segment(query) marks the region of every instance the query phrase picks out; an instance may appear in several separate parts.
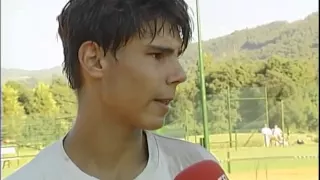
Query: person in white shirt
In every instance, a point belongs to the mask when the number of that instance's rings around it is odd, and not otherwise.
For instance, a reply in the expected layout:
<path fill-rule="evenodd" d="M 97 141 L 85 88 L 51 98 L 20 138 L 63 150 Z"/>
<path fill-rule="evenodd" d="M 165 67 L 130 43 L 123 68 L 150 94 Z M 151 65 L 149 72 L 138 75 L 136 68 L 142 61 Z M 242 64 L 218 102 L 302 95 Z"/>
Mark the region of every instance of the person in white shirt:
<path fill-rule="evenodd" d="M 276 125 L 275 125 L 272 131 L 273 135 L 273 138 L 274 136 L 276 142 L 276 146 L 279 146 L 281 144 L 283 144 L 284 139 L 283 141 L 282 130 Z"/>
<path fill-rule="evenodd" d="M 67 76 L 71 87 L 76 93 L 78 100 L 78 110 L 76 120 L 71 130 L 62 138 L 40 152 L 34 159 L 7 178 L 7 180 L 115 180 L 172 180 L 183 169 L 194 163 L 207 159 L 218 161 L 213 155 L 198 145 L 153 134 L 149 131 L 162 128 L 164 118 L 169 109 L 169 104 L 175 96 L 177 86 L 187 79 L 178 58 L 185 50 L 192 36 L 191 25 L 191 20 L 188 14 L 188 5 L 182 0 L 85 0 L 69 0 L 58 17 L 59 26 L 58 30 L 64 50 L 64 72 Z"/>
<path fill-rule="evenodd" d="M 261 130 L 262 135 L 263 133 L 264 141 L 264 145 L 265 147 L 269 147 L 270 145 L 270 144 L 272 133 L 271 129 L 269 128 L 267 124 L 266 123 L 262 129 Z"/>

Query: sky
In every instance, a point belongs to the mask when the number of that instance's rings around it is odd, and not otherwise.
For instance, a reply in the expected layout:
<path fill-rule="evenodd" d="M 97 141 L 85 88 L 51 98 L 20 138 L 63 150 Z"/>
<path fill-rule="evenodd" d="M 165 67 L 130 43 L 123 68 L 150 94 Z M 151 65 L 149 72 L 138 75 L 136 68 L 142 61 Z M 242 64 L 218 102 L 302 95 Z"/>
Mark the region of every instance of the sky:
<path fill-rule="evenodd" d="M 1 0 L 1 68 L 16 68 L 30 70 L 34 70 L 50 68 L 62 64 L 63 60 L 63 54 L 61 42 L 57 35 L 57 29 L 58 25 L 56 19 L 67 0 Z M 203 41 L 205 40 L 221 36 L 231 33 L 236 30 L 253 27 L 278 20 L 283 20 L 292 21 L 302 19 L 311 13 L 318 11 L 318 0 L 199 0 L 202 34 Z M 195 0 L 186 0 L 195 14 Z M 194 37 L 196 38 L 196 32 Z"/>

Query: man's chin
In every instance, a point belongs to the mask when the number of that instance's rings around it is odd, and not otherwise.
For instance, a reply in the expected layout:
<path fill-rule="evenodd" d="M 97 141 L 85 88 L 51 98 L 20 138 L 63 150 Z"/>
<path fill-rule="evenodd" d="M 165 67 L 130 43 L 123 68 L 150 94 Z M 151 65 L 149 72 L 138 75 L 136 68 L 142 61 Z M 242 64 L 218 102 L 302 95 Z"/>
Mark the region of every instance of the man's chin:
<path fill-rule="evenodd" d="M 153 117 L 153 118 L 148 119 L 143 122 L 142 127 L 143 125 L 142 129 L 146 130 L 150 130 L 151 131 L 159 129 L 163 127 L 164 123 L 164 117 L 160 118 L 162 117 L 156 117 L 158 118 Z"/>

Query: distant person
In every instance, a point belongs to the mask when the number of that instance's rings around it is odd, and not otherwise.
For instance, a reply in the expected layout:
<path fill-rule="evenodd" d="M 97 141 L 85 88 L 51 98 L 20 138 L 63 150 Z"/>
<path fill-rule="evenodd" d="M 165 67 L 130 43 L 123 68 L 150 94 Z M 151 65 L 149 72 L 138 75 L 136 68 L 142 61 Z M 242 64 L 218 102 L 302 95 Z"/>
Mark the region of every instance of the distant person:
<path fill-rule="evenodd" d="M 271 129 L 269 128 L 267 124 L 266 123 L 262 129 L 261 130 L 262 135 L 263 133 L 264 141 L 264 145 L 265 147 L 269 147 L 270 145 L 270 144 L 272 133 Z"/>
<path fill-rule="evenodd" d="M 306 144 L 303 142 L 305 141 L 301 139 L 297 139 L 296 143 L 299 145 L 301 145 Z"/>
<path fill-rule="evenodd" d="M 283 140 L 284 142 L 282 131 L 276 124 L 272 130 L 272 134 L 274 138 L 276 141 L 276 146 L 280 146 L 279 145 L 284 143 Z"/>
<path fill-rule="evenodd" d="M 194 163 L 207 159 L 218 162 L 212 154 L 199 145 L 154 134 L 149 130 L 155 130 L 162 127 L 164 119 L 170 108 L 169 104 L 175 96 L 177 86 L 186 80 L 186 76 L 178 58 L 185 51 L 192 36 L 191 19 L 188 13 L 188 6 L 184 0 L 70 0 L 64 7 L 58 18 L 58 32 L 62 41 L 64 57 L 63 68 L 71 87 L 77 94 L 78 106 L 75 123 L 69 132 L 59 140 L 43 150 L 30 162 L 10 176 L 7 180 L 148 180 L 172 180 L 183 169 Z"/>

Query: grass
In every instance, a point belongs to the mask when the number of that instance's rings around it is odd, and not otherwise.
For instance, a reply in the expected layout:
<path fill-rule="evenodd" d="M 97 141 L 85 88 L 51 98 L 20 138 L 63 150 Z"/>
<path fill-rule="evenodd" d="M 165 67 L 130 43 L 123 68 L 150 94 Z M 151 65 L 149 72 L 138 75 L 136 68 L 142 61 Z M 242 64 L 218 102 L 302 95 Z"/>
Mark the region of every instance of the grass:
<path fill-rule="evenodd" d="M 310 168 L 314 168 L 318 166 L 318 160 L 316 159 L 302 159 L 296 160 L 282 159 L 272 160 L 264 159 L 262 160 L 251 160 L 239 162 L 231 162 L 231 173 L 248 172 L 254 172 L 257 170 L 270 170 L 289 169 Z M 227 163 L 222 163 L 222 165 L 226 172 L 227 172 Z"/>
<path fill-rule="evenodd" d="M 29 161 L 33 159 L 32 157 L 26 157 L 28 158 L 23 158 L 18 161 L 14 161 L 10 162 L 10 167 L 6 166 L 5 168 L 1 170 L 1 178 L 5 178 L 6 177 L 12 173 L 20 167 L 29 162 Z M 35 156 L 38 152 L 38 150 L 36 150 L 29 148 L 20 148 L 19 151 L 19 155 L 22 156 L 26 156 L 33 155 Z M 6 157 L 5 155 L 4 157 Z"/>
<path fill-rule="evenodd" d="M 275 159 L 262 158 L 265 157 L 270 157 L 293 156 L 314 156 L 318 155 L 318 146 L 302 146 L 280 147 L 276 147 L 266 148 L 262 147 L 252 148 L 239 148 L 238 150 L 230 149 L 231 158 L 248 158 L 248 160 L 242 161 L 231 161 L 231 173 L 242 172 L 252 172 L 257 170 L 255 169 L 266 169 L 270 170 L 275 169 L 294 169 L 310 167 L 311 168 L 318 167 L 318 159 L 283 159 L 279 158 Z M 227 160 L 227 149 L 211 149 L 212 153 L 216 155 L 220 160 Z M 227 171 L 227 162 L 222 163 L 224 169 Z M 258 158 L 260 157 L 263 159 L 256 160 L 252 160 L 249 158 Z"/>
<path fill-rule="evenodd" d="M 240 180 L 239 176 L 254 176 L 256 171 L 260 174 L 265 174 L 266 170 L 270 173 L 270 177 L 275 177 L 280 174 L 281 178 L 269 178 L 272 179 L 295 180 L 291 178 L 290 179 L 288 171 L 292 171 L 293 174 L 302 170 L 305 172 L 318 168 L 318 159 L 269 159 L 265 158 L 260 160 L 250 160 L 234 162 L 231 162 L 231 173 L 230 177 L 234 179 Z M 292 156 L 297 156 L 318 155 L 318 144 L 312 142 L 307 140 L 307 135 L 292 135 L 291 137 L 300 137 L 305 138 L 306 144 L 301 146 L 295 145 L 287 147 L 272 147 L 268 148 L 262 147 L 239 147 L 236 152 L 235 148 L 230 149 L 224 147 L 229 143 L 221 143 L 221 148 L 218 142 L 228 141 L 228 134 L 224 135 L 210 135 L 211 142 L 216 142 L 211 147 L 211 151 L 221 160 L 227 159 L 227 151 L 229 150 L 232 158 L 250 158 L 259 157 Z M 1 171 L 2 177 L 6 177 L 15 171 L 15 170 L 31 160 L 31 158 L 20 159 L 20 166 L 17 165 L 17 162 L 12 162 L 10 168 L 6 167 Z M 34 154 L 35 156 L 38 151 L 28 148 L 21 148 L 19 152 L 21 156 Z M 238 138 L 239 146 L 246 142 L 251 134 L 238 134 Z M 262 136 L 258 134 L 251 138 L 251 142 L 263 142 Z M 222 163 L 223 167 L 227 173 L 227 163 Z M 281 172 L 283 169 L 288 175 L 286 178 Z M 193 137 L 192 135 L 189 139 L 190 141 Z M 266 177 L 261 175 L 258 177 Z M 196 138 L 199 139 L 200 135 Z"/>
<path fill-rule="evenodd" d="M 318 168 L 300 168 L 298 169 L 285 169 L 273 170 L 269 170 L 268 169 L 267 174 L 265 170 L 260 170 L 256 172 L 233 173 L 229 175 L 230 180 L 299 180 L 303 179 L 308 180 L 318 180 L 319 175 L 318 172 Z"/>
<path fill-rule="evenodd" d="M 238 147 L 258 147 L 263 146 L 263 141 L 264 143 L 263 136 L 259 133 L 240 133 L 234 134 L 233 132 L 232 137 L 232 141 L 235 141 L 236 138 Z M 211 148 L 209 149 L 224 148 L 229 147 L 229 135 L 227 134 L 213 134 L 215 135 L 210 135 Z M 294 133 L 289 135 L 289 139 L 286 135 L 285 138 L 288 139 L 289 144 L 294 144 L 297 139 L 303 139 L 307 145 L 315 145 L 316 143 L 312 141 L 311 137 L 317 137 L 317 135 L 315 134 L 298 134 Z M 187 137 L 188 142 L 198 143 L 200 142 L 200 138 L 204 135 L 200 135 L 194 136 L 191 135 Z M 235 146 L 235 142 L 233 142 L 233 146 Z"/>
<path fill-rule="evenodd" d="M 289 147 L 273 147 L 267 148 L 263 147 L 263 138 L 261 134 L 257 133 L 239 133 L 237 136 L 237 141 L 238 147 L 237 151 L 233 148 L 229 148 L 229 134 L 222 134 L 210 135 L 210 149 L 212 153 L 221 160 L 227 160 L 227 153 L 229 150 L 232 158 L 249 158 L 246 161 L 231 161 L 231 170 L 230 179 L 241 180 L 248 180 L 254 179 L 258 180 L 277 179 L 286 180 L 311 179 L 309 180 L 317 179 L 318 175 L 318 159 L 269 159 L 266 157 L 296 156 L 314 156 L 318 155 L 318 144 L 313 141 L 311 137 L 317 137 L 313 134 L 291 134 L 289 137 Z M 202 136 L 188 136 L 187 140 L 194 143 L 195 142 L 199 143 Z M 299 138 L 305 140 L 305 145 L 295 145 L 295 141 Z M 225 161 L 221 164 L 227 173 L 228 168 L 228 164 Z M 235 134 L 232 134 L 233 141 L 236 139 Z M 251 158 L 258 158 L 262 158 L 258 160 L 252 160 Z M 233 142 L 233 147 L 236 145 Z M 242 147 L 246 145 L 248 147 Z M 257 146 L 255 147 L 249 147 L 251 146 Z"/>
<path fill-rule="evenodd" d="M 317 155 L 318 153 L 318 147 L 315 145 L 302 145 L 300 146 L 277 147 L 271 147 L 267 148 L 263 147 L 241 148 L 238 148 L 238 150 L 233 149 L 211 149 L 213 154 L 214 154 L 222 160 L 227 158 L 227 151 L 229 150 L 231 155 L 231 158 L 246 158 L 248 157 L 253 158 L 257 157 L 282 156 L 294 156 L 313 155 Z"/>

